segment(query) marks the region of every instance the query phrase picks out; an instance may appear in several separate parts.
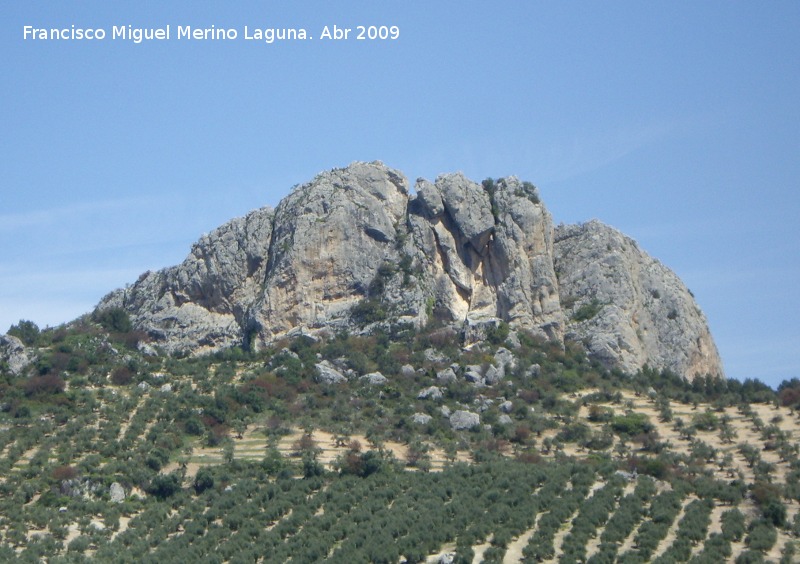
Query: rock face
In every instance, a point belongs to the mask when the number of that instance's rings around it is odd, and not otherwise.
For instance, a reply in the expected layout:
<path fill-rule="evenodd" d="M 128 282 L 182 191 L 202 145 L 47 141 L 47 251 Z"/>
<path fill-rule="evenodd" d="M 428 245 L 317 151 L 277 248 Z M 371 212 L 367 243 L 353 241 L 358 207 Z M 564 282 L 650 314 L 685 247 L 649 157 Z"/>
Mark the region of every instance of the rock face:
<path fill-rule="evenodd" d="M 459 410 L 453 413 L 448 419 L 453 430 L 467 430 L 476 427 L 480 424 L 480 417 L 478 414 L 467 411 Z"/>
<path fill-rule="evenodd" d="M 704 317 L 687 288 L 674 273 L 641 250 L 636 243 L 616 230 L 596 220 L 577 226 L 559 226 L 556 231 L 555 262 L 561 293 L 561 302 L 568 320 L 566 338 L 583 343 L 589 352 L 610 367 L 618 367 L 627 372 L 634 372 L 646 364 L 657 369 L 666 369 L 689 378 L 703 374 L 722 375 L 721 361 Z"/>
<path fill-rule="evenodd" d="M 105 297 L 99 308 L 121 307 L 130 312 L 137 328 L 151 334 L 167 352 L 207 352 L 242 343 L 244 325 L 251 305 L 262 292 L 268 259 L 274 213 L 269 207 L 250 212 L 246 217 L 235 219 L 204 236 L 193 246 L 189 255 L 182 264 L 156 272 L 145 272 L 130 288 L 118 290 Z"/>
<path fill-rule="evenodd" d="M 553 227 L 550 215 L 540 202 L 538 193 L 533 186 L 512 178 L 484 187 L 469 180 L 459 173 L 440 176 L 434 184 L 419 179 L 416 186 L 417 196 L 409 202 L 409 226 L 421 265 L 430 282 L 429 291 L 439 315 L 453 321 L 463 322 L 469 327 L 485 324 L 493 325 L 500 319 L 548 339 L 561 340 L 563 333 L 563 321 L 558 298 L 558 286 L 552 262 Z"/>
<path fill-rule="evenodd" d="M 25 367 L 35 360 L 35 356 L 33 352 L 24 346 L 21 340 L 14 335 L 0 335 L 0 360 L 6 363 L 10 372 L 15 375 L 20 375 L 23 371 Z"/>
<path fill-rule="evenodd" d="M 134 285 L 108 294 L 97 308 L 124 308 L 137 328 L 150 334 L 162 350 L 196 354 L 239 345 L 258 349 L 285 335 L 345 330 L 355 334 L 392 321 L 422 326 L 433 316 L 458 328 L 467 344 L 482 340 L 503 323 L 559 343 L 566 338 L 586 342 L 589 352 L 610 365 L 633 371 L 647 364 L 689 376 L 701 373 L 722 374 L 721 365 L 702 315 L 676 276 L 636 248 L 635 243 L 597 222 L 556 230 L 535 186 L 512 178 L 478 184 L 458 173 L 439 176 L 435 181 L 417 180 L 413 195 L 403 174 L 376 162 L 360 163 L 322 173 L 310 182 L 293 190 L 275 209 L 265 208 L 233 220 L 198 240 L 182 265 L 143 274 Z M 599 312 L 583 320 L 587 305 L 599 307 Z"/>

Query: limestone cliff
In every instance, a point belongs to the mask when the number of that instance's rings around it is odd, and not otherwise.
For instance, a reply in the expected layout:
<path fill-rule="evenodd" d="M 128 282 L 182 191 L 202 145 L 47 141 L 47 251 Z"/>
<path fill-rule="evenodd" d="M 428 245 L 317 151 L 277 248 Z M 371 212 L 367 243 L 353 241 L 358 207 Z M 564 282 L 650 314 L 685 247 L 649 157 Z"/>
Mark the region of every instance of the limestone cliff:
<path fill-rule="evenodd" d="M 400 321 L 422 326 L 432 316 L 463 328 L 466 342 L 478 341 L 488 327 L 501 321 L 558 343 L 571 338 L 585 343 L 588 351 L 610 365 L 633 371 L 647 364 L 690 376 L 700 373 L 722 374 L 721 365 L 703 315 L 675 275 L 639 250 L 633 241 L 598 223 L 555 229 L 534 185 L 511 178 L 479 185 L 460 174 L 442 175 L 433 182 L 417 179 L 413 195 L 404 174 L 377 163 L 359 163 L 322 173 L 307 184 L 297 187 L 273 210 L 265 208 L 229 222 L 198 241 L 182 265 L 143 274 L 134 285 L 108 294 L 97 308 L 121 307 L 128 311 L 136 328 L 148 332 L 165 351 L 199 353 L 237 345 L 259 347 L 292 332 L 367 331 L 376 325 Z"/>
<path fill-rule="evenodd" d="M 559 226 L 556 231 L 554 260 L 561 290 L 561 302 L 568 320 L 566 338 L 583 343 L 589 353 L 610 366 L 616 366 L 627 372 L 634 372 L 646 364 L 657 369 L 667 369 L 690 378 L 703 374 L 722 375 L 722 364 L 705 318 L 688 289 L 673 272 L 641 250 L 635 242 L 618 231 L 595 220 L 578 226 Z"/>

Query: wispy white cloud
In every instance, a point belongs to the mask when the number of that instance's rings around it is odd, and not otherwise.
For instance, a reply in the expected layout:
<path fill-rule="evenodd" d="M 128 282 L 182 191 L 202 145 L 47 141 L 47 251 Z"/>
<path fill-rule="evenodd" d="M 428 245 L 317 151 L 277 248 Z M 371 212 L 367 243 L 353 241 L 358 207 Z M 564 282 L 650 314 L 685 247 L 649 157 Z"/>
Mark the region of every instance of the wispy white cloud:
<path fill-rule="evenodd" d="M 136 280 L 143 270 L 135 269 L 99 269 L 57 270 L 17 271 L 6 266 L 0 272 L 0 332 L 5 332 L 10 325 L 22 319 L 31 319 L 41 326 L 54 326 L 71 320 L 91 310 L 101 297 L 110 291 Z"/>
<path fill-rule="evenodd" d="M 567 180 L 600 169 L 621 159 L 639 149 L 665 137 L 675 130 L 677 123 L 664 121 L 640 125 L 633 125 L 596 131 L 589 131 L 577 134 L 566 140 L 554 142 L 542 155 L 531 155 L 531 158 L 540 163 L 542 177 L 541 182 L 557 182 Z"/>
<path fill-rule="evenodd" d="M 53 224 L 57 222 L 67 220 L 72 221 L 76 219 L 104 212 L 136 208 L 153 204 L 154 200 L 150 198 L 124 198 L 120 199 L 102 201 L 73 203 L 59 207 L 34 210 L 22 212 L 0 214 L 0 231 L 9 232 L 34 227 L 38 228 Z"/>

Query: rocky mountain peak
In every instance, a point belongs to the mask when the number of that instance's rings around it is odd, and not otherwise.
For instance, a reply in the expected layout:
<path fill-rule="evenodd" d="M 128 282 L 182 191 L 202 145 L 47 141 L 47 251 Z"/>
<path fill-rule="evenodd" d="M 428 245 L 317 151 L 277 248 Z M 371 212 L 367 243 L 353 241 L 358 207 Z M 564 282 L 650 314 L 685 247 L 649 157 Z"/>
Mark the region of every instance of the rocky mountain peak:
<path fill-rule="evenodd" d="M 133 286 L 110 293 L 97 308 L 120 307 L 128 312 L 136 328 L 149 333 L 165 352 L 201 353 L 239 345 L 260 348 L 287 334 L 333 331 L 367 332 L 380 324 L 407 323 L 420 327 L 434 317 L 459 329 L 467 345 L 483 338 L 489 328 L 504 324 L 562 344 L 565 339 L 583 342 L 589 353 L 609 365 L 633 372 L 646 364 L 691 377 L 697 374 L 722 374 L 721 364 L 703 316 L 686 288 L 672 272 L 640 250 L 633 240 L 598 222 L 556 228 L 534 185 L 513 177 L 479 184 L 458 173 L 441 175 L 433 182 L 419 178 L 412 195 L 405 175 L 378 162 L 356 162 L 345 168 L 327 171 L 291 191 L 274 210 L 266 207 L 229 222 L 199 240 L 181 265 L 143 274 Z"/>
<path fill-rule="evenodd" d="M 697 375 L 722 373 L 722 365 L 705 317 L 697 305 L 690 291 L 672 271 L 640 249 L 636 242 L 613 228 L 595 220 L 582 225 L 557 226 L 554 259 L 561 291 L 561 302 L 566 316 L 571 320 L 565 337 L 585 344 L 588 352 L 609 366 L 616 366 L 627 372 L 633 372 L 647 364 L 656 369 L 667 369 L 690 378 Z"/>

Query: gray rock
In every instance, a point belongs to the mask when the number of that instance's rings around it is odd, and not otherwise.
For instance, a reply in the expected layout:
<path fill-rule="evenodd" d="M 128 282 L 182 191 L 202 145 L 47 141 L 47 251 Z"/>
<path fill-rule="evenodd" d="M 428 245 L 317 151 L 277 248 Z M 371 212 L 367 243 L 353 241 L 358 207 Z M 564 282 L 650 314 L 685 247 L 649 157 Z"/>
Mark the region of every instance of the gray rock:
<path fill-rule="evenodd" d="M 501 347 L 496 352 L 494 356 L 494 363 L 497 368 L 501 378 L 506 377 L 506 370 L 508 369 L 512 370 L 516 368 L 517 364 L 517 360 L 512 352 L 505 348 Z"/>
<path fill-rule="evenodd" d="M 430 399 L 437 400 L 443 398 L 443 392 L 439 387 L 435 386 L 431 386 L 426 388 L 419 392 L 418 399 Z"/>
<path fill-rule="evenodd" d="M 474 400 L 474 404 L 478 407 L 479 412 L 485 412 L 494 404 L 494 400 L 481 395 Z"/>
<path fill-rule="evenodd" d="M 140 382 L 137 386 L 138 389 L 145 391 L 149 389 L 150 387 L 150 385 L 146 382 Z"/>
<path fill-rule="evenodd" d="M 355 334 L 368 332 L 380 323 L 353 309 L 365 304 L 374 280 L 379 280 L 380 296 L 372 295 L 391 321 L 423 327 L 432 313 L 463 333 L 467 345 L 482 342 L 490 332 L 510 326 L 509 346 L 518 346 L 514 331 L 525 331 L 560 344 L 566 339 L 584 344 L 591 355 L 608 365 L 632 372 L 646 365 L 684 375 L 722 374 L 721 363 L 705 319 L 686 288 L 671 271 L 642 252 L 634 242 L 599 222 L 555 228 L 536 188 L 511 177 L 496 182 L 492 193 L 458 173 L 439 176 L 434 183 L 418 180 L 416 196 L 410 197 L 404 175 L 379 163 L 355 163 L 345 168 L 323 172 L 285 197 L 274 211 L 266 207 L 229 222 L 198 240 L 182 264 L 155 272 L 145 272 L 132 286 L 112 292 L 97 305 L 100 310 L 118 306 L 129 313 L 135 327 L 154 337 L 154 350 L 199 354 L 238 345 L 260 349 L 284 336 L 315 336 L 345 330 Z M 380 271 L 382 264 L 397 265 L 402 260 L 411 265 L 416 274 Z M 442 353 L 431 348 L 425 353 L 428 363 L 450 363 Z M 506 362 L 497 361 L 490 382 L 503 377 Z M 451 331 L 459 345 L 461 336 Z"/>
<path fill-rule="evenodd" d="M 125 492 L 122 486 L 117 481 L 111 484 L 109 489 L 110 503 L 122 503 L 125 499 Z"/>
<path fill-rule="evenodd" d="M 541 373 L 541 366 L 538 364 L 532 364 L 525 370 L 525 375 L 530 378 L 534 378 L 538 377 Z"/>
<path fill-rule="evenodd" d="M 414 413 L 412 416 L 412 421 L 417 424 L 423 425 L 427 425 L 432 420 L 432 416 L 422 413 Z"/>
<path fill-rule="evenodd" d="M 173 386 L 169 383 L 165 383 L 167 384 L 163 384 L 160 388 L 160 391 L 164 393 L 169 393 L 173 391 Z"/>
<path fill-rule="evenodd" d="M 146 356 L 158 356 L 158 350 L 154 347 L 148 343 L 141 341 L 137 345 L 137 350 Z"/>
<path fill-rule="evenodd" d="M 278 354 L 281 355 L 285 355 L 291 357 L 291 358 L 299 360 L 299 355 L 290 349 L 284 346 Z"/>
<path fill-rule="evenodd" d="M 382 385 L 387 383 L 388 379 L 384 375 L 379 372 L 373 372 L 361 376 L 361 379 L 367 381 L 371 385 Z"/>
<path fill-rule="evenodd" d="M 445 209 L 453 220 L 459 232 L 479 254 L 483 254 L 491 234 L 494 230 L 495 222 L 488 193 L 478 184 L 469 180 L 460 173 L 443 175 L 436 179 L 436 186 L 440 192 Z"/>
<path fill-rule="evenodd" d="M 424 179 L 418 179 L 415 188 L 418 201 L 426 212 L 428 217 L 434 218 L 442 215 L 445 209 L 441 194 L 435 185 Z"/>
<path fill-rule="evenodd" d="M 439 556 L 438 560 L 438 564 L 453 564 L 455 561 L 455 554 L 453 553 L 444 553 Z"/>
<path fill-rule="evenodd" d="M 478 414 L 462 410 L 457 410 L 450 415 L 449 419 L 452 430 L 468 430 L 480 425 L 480 417 Z"/>
<path fill-rule="evenodd" d="M 451 416 L 451 411 L 449 407 L 445 405 L 446 406 L 441 406 L 440 411 L 443 417 L 448 418 Z"/>
<path fill-rule="evenodd" d="M 455 373 L 451 367 L 438 371 L 436 375 L 437 382 L 441 384 L 448 384 L 456 381 L 457 377 Z"/>
<path fill-rule="evenodd" d="M 415 370 L 413 366 L 409 364 L 408 364 L 401 366 L 400 372 L 402 376 L 407 377 L 413 377 L 415 374 Z"/>
<path fill-rule="evenodd" d="M 327 360 L 323 360 L 315 365 L 317 370 L 317 376 L 318 382 L 326 384 L 334 384 L 344 382 L 346 381 L 346 377 Z"/>
<path fill-rule="evenodd" d="M 98 309 L 120 307 L 128 311 L 135 327 L 156 337 L 158 346 L 168 352 L 190 352 L 197 353 L 218 350 L 242 343 L 244 338 L 244 315 L 259 293 L 259 287 L 265 276 L 272 228 L 273 210 L 264 208 L 229 222 L 199 240 L 182 264 L 156 272 L 145 272 L 131 287 L 113 292 L 100 301 Z"/>
<path fill-rule="evenodd" d="M 359 328 L 360 321 L 351 317 L 352 308 L 362 302 L 381 264 L 398 264 L 401 256 L 396 244 L 398 227 L 403 225 L 408 203 L 407 181 L 402 174 L 379 163 L 354 163 L 346 168 L 323 172 L 310 182 L 293 190 L 275 209 L 273 229 L 265 275 L 260 281 L 262 286 L 247 314 L 247 326 L 254 330 L 255 348 L 261 348 L 276 338 L 299 326 L 311 331 L 350 328 Z M 398 303 L 415 297 L 412 291 L 397 296 Z M 389 295 L 393 291 L 390 284 L 383 292 Z M 395 277 L 394 284 L 400 285 L 399 277 Z"/>
<path fill-rule="evenodd" d="M 471 383 L 482 383 L 483 379 L 482 370 L 480 366 L 476 365 L 470 365 L 466 367 L 464 376 L 467 381 Z"/>
<path fill-rule="evenodd" d="M 490 365 L 487 369 L 484 376 L 484 380 L 487 385 L 492 385 L 496 383 L 501 380 L 503 376 L 503 372 L 494 365 Z"/>
<path fill-rule="evenodd" d="M 5 361 L 11 373 L 16 376 L 21 375 L 25 367 L 35 360 L 36 356 L 34 352 L 26 347 L 21 340 L 12 335 L 0 335 L 0 360 Z"/>
<path fill-rule="evenodd" d="M 513 423 L 513 420 L 508 414 L 504 413 L 499 416 L 497 422 L 501 425 L 505 425 L 503 426 L 509 425 Z"/>
<path fill-rule="evenodd" d="M 501 411 L 505 413 L 511 413 L 513 410 L 513 403 L 509 400 L 505 400 L 507 401 L 504 401 L 498 406 Z"/>
<path fill-rule="evenodd" d="M 437 350 L 432 348 L 427 348 L 424 352 L 425 359 L 429 362 L 434 363 L 441 363 L 448 362 L 448 357 L 441 352 Z"/>
<path fill-rule="evenodd" d="M 657 370 L 666 369 L 689 378 L 703 374 L 722 375 L 722 365 L 705 319 L 687 288 L 674 273 L 642 251 L 635 242 L 614 229 L 595 220 L 578 226 L 561 226 L 557 229 L 554 258 L 559 277 L 562 299 L 569 321 L 565 338 L 584 344 L 591 355 L 609 367 L 618 367 L 629 373 L 636 372 L 646 364 Z"/>

